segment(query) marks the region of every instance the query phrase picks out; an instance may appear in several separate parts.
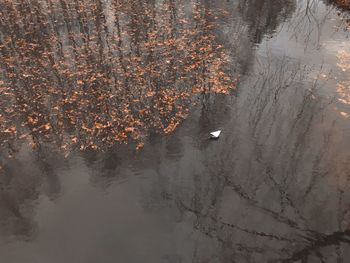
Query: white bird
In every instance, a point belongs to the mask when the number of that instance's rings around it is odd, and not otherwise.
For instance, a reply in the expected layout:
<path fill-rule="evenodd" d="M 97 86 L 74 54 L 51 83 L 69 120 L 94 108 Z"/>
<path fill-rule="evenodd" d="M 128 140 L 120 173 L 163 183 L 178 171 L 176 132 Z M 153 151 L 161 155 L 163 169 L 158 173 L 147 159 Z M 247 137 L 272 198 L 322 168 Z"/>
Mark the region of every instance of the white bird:
<path fill-rule="evenodd" d="M 218 139 L 221 133 L 221 130 L 219 130 L 217 131 L 211 132 L 210 134 L 212 139 Z"/>

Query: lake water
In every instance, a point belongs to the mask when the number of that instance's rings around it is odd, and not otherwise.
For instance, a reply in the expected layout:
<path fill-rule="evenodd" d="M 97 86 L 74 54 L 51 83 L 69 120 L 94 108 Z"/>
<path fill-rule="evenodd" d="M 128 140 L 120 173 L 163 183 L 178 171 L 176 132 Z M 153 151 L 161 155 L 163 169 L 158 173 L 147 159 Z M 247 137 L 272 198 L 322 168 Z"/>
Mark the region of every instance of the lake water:
<path fill-rule="evenodd" d="M 350 255 L 350 16 L 345 8 L 325 0 L 224 0 L 215 1 L 179 0 L 121 1 L 117 0 L 81 1 L 50 0 L 12 1 L 0 0 L 0 52 L 1 56 L 0 87 L 0 263 L 107 263 L 112 262 L 143 263 L 308 262 L 348 262 Z M 219 140 L 209 140 L 209 132 L 222 129 Z"/>

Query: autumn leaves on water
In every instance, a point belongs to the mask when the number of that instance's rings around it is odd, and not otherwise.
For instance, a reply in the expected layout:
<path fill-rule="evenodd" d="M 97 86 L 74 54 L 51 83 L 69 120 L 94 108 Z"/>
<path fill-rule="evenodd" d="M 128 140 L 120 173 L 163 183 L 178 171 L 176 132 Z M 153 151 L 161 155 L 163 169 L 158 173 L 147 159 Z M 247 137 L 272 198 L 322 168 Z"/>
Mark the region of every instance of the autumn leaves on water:
<path fill-rule="evenodd" d="M 224 48 L 215 37 L 215 25 L 218 14 L 223 12 L 215 12 L 197 1 L 174 1 L 170 0 L 161 2 L 147 1 L 92 1 L 39 0 L 30 2 L 16 1 L 1 1 L 0 46 L 1 62 L 0 97 L 0 142 L 10 151 L 28 142 L 35 148 L 46 142 L 52 142 L 67 154 L 75 149 L 105 149 L 117 143 L 135 142 L 138 149 L 142 148 L 145 140 L 150 131 L 169 135 L 188 115 L 191 106 L 205 94 L 212 93 L 228 94 L 235 85 L 235 77 L 230 71 L 229 60 Z"/>

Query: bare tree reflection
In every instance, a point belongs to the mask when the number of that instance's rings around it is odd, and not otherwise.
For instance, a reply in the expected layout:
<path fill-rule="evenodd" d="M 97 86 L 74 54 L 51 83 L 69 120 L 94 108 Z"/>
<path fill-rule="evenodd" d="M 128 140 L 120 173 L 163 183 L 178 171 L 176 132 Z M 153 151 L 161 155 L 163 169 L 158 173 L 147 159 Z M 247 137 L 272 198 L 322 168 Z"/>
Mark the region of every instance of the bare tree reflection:
<path fill-rule="evenodd" d="M 166 1 L 158 5 L 153 2 L 133 1 L 116 1 L 108 3 L 97 1 L 69 2 L 61 1 L 2 2 L 1 39 L 2 73 L 0 101 L 1 105 L 1 142 L 8 145 L 8 149 L 16 148 L 21 142 L 30 142 L 34 148 L 43 142 L 53 142 L 68 154 L 72 149 L 105 148 L 117 142 L 126 142 L 131 139 L 139 143 L 138 148 L 143 147 L 143 138 L 147 136 L 150 130 L 168 134 L 172 132 L 187 115 L 190 106 L 200 94 L 209 92 L 228 93 L 234 86 L 234 77 L 226 72 L 228 61 L 222 46 L 217 43 L 212 32 L 215 21 L 213 11 L 208 9 L 205 4 L 198 2 Z M 190 12 L 185 12 L 185 7 L 189 8 Z"/>
<path fill-rule="evenodd" d="M 322 80 L 323 65 L 311 68 L 289 58 L 271 55 L 255 60 L 255 68 L 250 64 L 254 54 L 253 46 L 261 41 L 264 35 L 273 33 L 279 24 L 295 7 L 293 2 L 267 1 L 238 1 L 237 17 L 224 20 L 224 29 L 216 27 L 217 10 L 206 1 L 94 1 L 50 1 L 3 3 L 1 26 L 2 78 L 1 87 L 1 135 L 7 149 L 15 158 L 1 154 L 1 188 L 0 209 L 7 214 L 0 219 L 15 218 L 15 227 L 0 229 L 30 236 L 35 229 L 31 214 L 21 210 L 22 204 L 39 196 L 39 185 L 46 184 L 46 194 L 53 198 L 59 194 L 61 186 L 55 171 L 56 156 L 50 156 L 50 141 L 69 152 L 73 148 L 89 148 L 83 155 L 88 166 L 95 171 L 92 182 L 107 188 L 113 176 L 121 180 L 130 174 L 121 169 L 126 167 L 137 175 L 150 168 L 155 175 L 152 191 L 143 194 L 141 202 L 147 212 L 173 208 L 172 215 L 178 221 L 191 218 L 193 232 L 198 234 L 194 248 L 192 262 L 283 262 L 343 262 L 349 250 L 349 141 L 341 127 L 338 112 L 333 110 L 335 100 L 320 95 L 320 89 L 327 80 Z M 324 21 L 312 17 L 318 6 L 307 0 L 296 15 L 295 38 L 319 40 L 312 30 L 321 28 Z M 250 70 L 250 76 L 244 76 L 236 95 L 231 97 L 220 95 L 208 96 L 208 92 L 226 93 L 232 88 L 234 76 L 230 58 L 241 62 L 241 73 Z M 130 138 L 142 143 L 149 136 L 149 145 L 137 158 L 131 149 L 109 147 L 104 153 L 92 150 L 119 142 L 127 142 Z M 198 96 L 202 103 L 189 118 L 184 129 L 190 127 L 194 134 L 189 138 L 174 128 L 186 117 L 191 106 Z M 221 124 L 226 130 L 218 142 L 210 143 L 201 135 L 214 125 Z M 27 159 L 34 167 L 21 167 L 22 140 L 32 143 L 35 155 Z M 218 44 L 223 34 L 220 30 L 232 33 L 236 41 L 224 39 L 225 46 L 233 45 L 228 51 Z M 345 53 L 339 52 L 339 66 L 347 69 Z M 155 131 L 173 135 L 166 138 L 154 136 Z M 340 99 L 346 100 L 348 95 L 344 92 Z"/>
<path fill-rule="evenodd" d="M 348 215 L 349 195 L 347 195 L 349 166 L 347 165 L 348 153 L 334 154 L 341 147 L 335 136 L 340 129 L 327 109 L 335 100 L 325 99 L 318 95 L 318 90 L 323 83 L 310 80 L 307 71 L 312 72 L 297 63 L 290 63 L 285 58 L 272 62 L 262 62 L 256 77 L 248 79 L 244 86 L 250 88 L 242 94 L 233 111 L 237 112 L 236 118 L 230 122 L 226 129 L 232 131 L 222 144 L 221 151 L 214 156 L 209 150 L 203 153 L 203 165 L 205 169 L 198 176 L 194 174 L 192 188 L 186 193 L 175 194 L 175 202 L 182 213 L 193 213 L 196 217 L 194 225 L 196 230 L 219 243 L 223 250 L 220 255 L 231 255 L 221 258 L 221 262 L 315 262 L 332 262 L 337 259 L 339 263 L 344 257 L 342 252 L 349 242 L 348 223 Z M 305 87 L 305 82 L 312 86 L 311 90 Z M 199 257 L 193 262 L 202 262 Z M 334 186 L 328 181 L 334 181 Z M 292 106 L 285 106 L 290 102 Z"/>

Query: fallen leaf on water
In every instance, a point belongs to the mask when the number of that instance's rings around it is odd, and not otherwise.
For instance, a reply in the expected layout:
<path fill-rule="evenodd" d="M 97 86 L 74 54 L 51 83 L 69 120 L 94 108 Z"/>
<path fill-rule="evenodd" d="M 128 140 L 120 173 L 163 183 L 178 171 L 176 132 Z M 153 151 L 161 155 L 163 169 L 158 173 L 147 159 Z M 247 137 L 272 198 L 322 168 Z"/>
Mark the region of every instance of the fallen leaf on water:
<path fill-rule="evenodd" d="M 137 144 L 136 149 L 139 150 L 143 148 L 144 146 L 144 144 L 145 143 L 141 142 Z"/>
<path fill-rule="evenodd" d="M 17 132 L 16 127 L 12 127 L 5 129 L 4 132 L 7 133 L 11 133 L 16 134 Z"/>
<path fill-rule="evenodd" d="M 135 130 L 135 128 L 133 127 L 128 127 L 124 130 L 127 132 L 134 132 Z"/>
<path fill-rule="evenodd" d="M 42 128 L 46 129 L 44 130 L 49 130 L 51 127 L 52 126 L 48 123 L 43 125 L 42 124 Z"/>
<path fill-rule="evenodd" d="M 349 118 L 349 113 L 344 112 L 340 112 L 340 115 L 345 118 Z"/>

